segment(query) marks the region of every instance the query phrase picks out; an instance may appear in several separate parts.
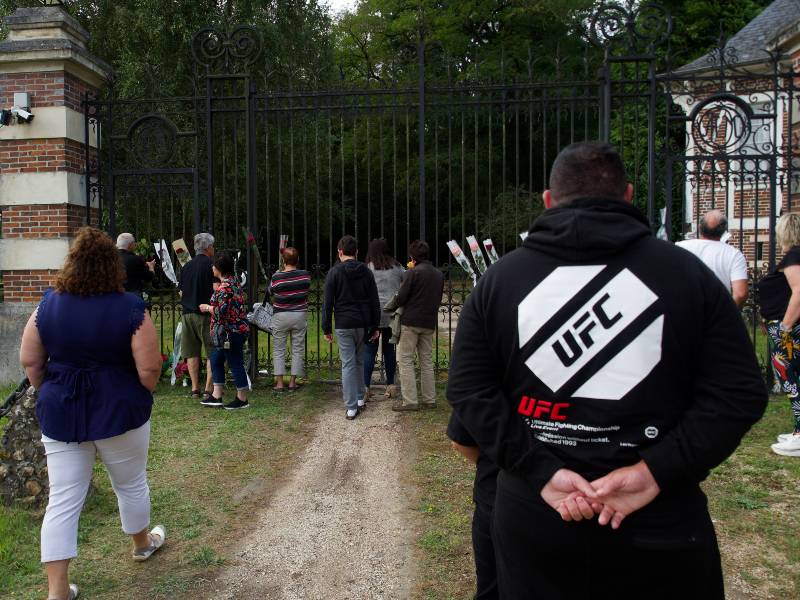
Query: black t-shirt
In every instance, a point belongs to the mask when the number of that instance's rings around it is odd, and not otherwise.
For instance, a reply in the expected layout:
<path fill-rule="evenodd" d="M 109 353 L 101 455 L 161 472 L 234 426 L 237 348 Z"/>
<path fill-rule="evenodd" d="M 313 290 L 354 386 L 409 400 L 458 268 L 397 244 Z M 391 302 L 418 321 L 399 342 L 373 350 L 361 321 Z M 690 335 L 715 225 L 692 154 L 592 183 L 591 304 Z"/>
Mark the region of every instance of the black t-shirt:
<path fill-rule="evenodd" d="M 145 283 L 153 280 L 154 274 L 149 269 L 142 258 L 129 251 L 120 249 L 119 254 L 124 266 L 126 273 L 126 280 L 124 284 L 125 291 L 141 294 Z"/>
<path fill-rule="evenodd" d="M 180 272 L 180 289 L 182 293 L 181 302 L 184 314 L 200 313 L 198 305 L 209 303 L 213 290 L 213 284 L 215 280 L 212 269 L 212 261 L 207 255 L 198 253 Z"/>
<path fill-rule="evenodd" d="M 791 289 L 783 271 L 788 266 L 800 265 L 800 246 L 793 246 L 784 256 L 776 268 L 758 283 L 761 316 L 766 320 L 778 320 L 782 319 L 786 311 L 791 294 Z"/>
<path fill-rule="evenodd" d="M 478 457 L 475 480 L 473 488 L 473 499 L 475 503 L 483 505 L 490 509 L 494 507 L 497 479 L 500 469 L 482 453 Z M 447 427 L 447 436 L 453 441 L 463 446 L 478 446 L 453 412 Z"/>

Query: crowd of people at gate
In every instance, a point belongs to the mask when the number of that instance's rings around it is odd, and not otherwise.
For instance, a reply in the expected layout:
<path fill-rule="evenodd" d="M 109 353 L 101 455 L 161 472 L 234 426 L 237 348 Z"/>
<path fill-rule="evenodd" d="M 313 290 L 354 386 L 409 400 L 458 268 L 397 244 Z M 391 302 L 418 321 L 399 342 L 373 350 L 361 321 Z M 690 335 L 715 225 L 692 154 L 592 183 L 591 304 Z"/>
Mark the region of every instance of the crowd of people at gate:
<path fill-rule="evenodd" d="M 711 212 L 702 218 L 699 239 L 679 247 L 654 239 L 650 225 L 631 203 L 633 194 L 618 153 L 606 143 L 590 142 L 569 145 L 556 158 L 543 199 L 546 210 L 532 225 L 524 244 L 487 270 L 470 295 L 459 318 L 445 395 L 453 409 L 447 432 L 456 449 L 477 464 L 474 491 L 473 544 L 477 575 L 476 598 L 577 599 L 600 590 L 610 598 L 641 598 L 724 599 L 719 550 L 700 482 L 733 452 L 766 407 L 767 391 L 738 308 L 746 299 L 746 260 L 721 241 L 726 225 L 723 213 Z M 132 537 L 132 560 L 145 561 L 166 543 L 166 526 L 150 527 L 150 502 L 146 471 L 153 395 L 162 367 L 156 331 L 140 293 L 153 274 L 155 266 L 132 255 L 133 236 L 122 233 L 115 245 L 102 231 L 88 227 L 79 231 L 53 289 L 47 291 L 25 327 L 19 357 L 38 392 L 37 409 L 50 475 L 50 496 L 40 535 L 51 600 L 75 599 L 79 591 L 68 579 L 69 561 L 77 555 L 77 527 L 97 454 L 105 465 L 117 496 L 123 531 Z M 443 274 L 431 264 L 429 244 L 420 240 L 410 243 L 408 270 L 390 255 L 386 240 L 373 240 L 362 263 L 356 238 L 346 235 L 336 244 L 339 261 L 326 276 L 320 323 L 324 337 L 339 346 L 345 418 L 354 421 L 377 393 L 372 384 L 377 355 L 382 352 L 387 384 L 384 393 L 398 413 L 436 406 L 432 353 L 444 283 Z M 243 363 L 243 347 L 250 331 L 245 300 L 230 254 L 215 252 L 213 235 L 201 232 L 194 237 L 195 257 L 181 270 L 182 356 L 187 360 L 192 396 L 206 406 L 237 410 L 248 407 L 251 384 Z M 795 431 L 781 435 L 771 449 L 778 455 L 800 457 L 800 214 L 785 214 L 776 228 L 784 259 L 758 284 L 774 374 L 791 402 Z M 275 392 L 289 392 L 301 386 L 311 278 L 294 247 L 283 249 L 283 267 L 270 278 Z M 236 396 L 225 402 L 226 364 L 233 380 Z M 291 349 L 291 372 L 287 372 L 286 352 Z"/>

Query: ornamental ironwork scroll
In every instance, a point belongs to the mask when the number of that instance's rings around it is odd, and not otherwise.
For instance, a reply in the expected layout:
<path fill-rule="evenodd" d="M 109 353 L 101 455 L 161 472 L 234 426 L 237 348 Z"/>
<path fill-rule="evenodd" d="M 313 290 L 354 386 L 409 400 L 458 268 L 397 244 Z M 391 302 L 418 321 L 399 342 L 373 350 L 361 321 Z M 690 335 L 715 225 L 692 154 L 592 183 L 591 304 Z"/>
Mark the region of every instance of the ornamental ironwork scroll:
<path fill-rule="evenodd" d="M 168 119 L 162 115 L 152 114 L 147 114 L 134 121 L 129 128 L 127 134 L 128 148 L 135 160 L 141 165 L 147 167 L 163 166 L 169 164 L 175 153 L 177 137 L 177 127 Z"/>
<path fill-rule="evenodd" d="M 696 106 L 689 117 L 692 124 L 691 132 L 693 140 L 699 150 L 708 154 L 734 154 L 744 148 L 751 136 L 753 112 L 750 106 L 739 97 L 728 94 L 711 96 Z"/>
<path fill-rule="evenodd" d="M 640 3 L 633 0 L 626 0 L 625 3 L 603 2 L 592 15 L 588 24 L 590 40 L 597 45 L 606 45 L 624 41 L 628 51 L 633 52 L 642 45 L 652 50 L 656 46 L 667 42 L 672 32 L 672 19 L 667 9 L 655 3 L 650 2 Z"/>
<path fill-rule="evenodd" d="M 193 36 L 191 48 L 195 62 L 209 71 L 217 71 L 228 74 L 239 71 L 255 63 L 262 51 L 262 38 L 260 32 L 255 27 L 248 25 L 240 25 L 226 32 L 209 27 L 200 30 Z"/>

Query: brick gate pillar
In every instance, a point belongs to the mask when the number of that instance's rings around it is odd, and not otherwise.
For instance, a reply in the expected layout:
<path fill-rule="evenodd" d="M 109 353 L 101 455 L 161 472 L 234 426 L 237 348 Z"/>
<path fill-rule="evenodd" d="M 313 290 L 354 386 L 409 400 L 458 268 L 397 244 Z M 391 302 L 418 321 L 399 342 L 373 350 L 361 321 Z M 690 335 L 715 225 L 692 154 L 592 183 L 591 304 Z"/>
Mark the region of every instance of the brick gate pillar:
<path fill-rule="evenodd" d="M 15 116 L 0 132 L 0 269 L 3 279 L 3 300 L 0 304 L 0 384 L 21 376 L 17 355 L 22 327 L 43 291 L 52 284 L 77 230 L 86 220 L 85 146 L 97 147 L 94 131 L 86 138 L 82 102 L 85 92 L 99 89 L 111 73 L 110 67 L 87 51 L 88 34 L 73 17 L 56 5 L 21 9 L 4 19 L 10 35 L 0 45 L 0 109 L 11 109 L 15 104 L 15 94 L 27 94 L 33 119 L 30 123 L 18 123 Z M 96 207 L 92 207 L 93 220 L 96 224 Z"/>

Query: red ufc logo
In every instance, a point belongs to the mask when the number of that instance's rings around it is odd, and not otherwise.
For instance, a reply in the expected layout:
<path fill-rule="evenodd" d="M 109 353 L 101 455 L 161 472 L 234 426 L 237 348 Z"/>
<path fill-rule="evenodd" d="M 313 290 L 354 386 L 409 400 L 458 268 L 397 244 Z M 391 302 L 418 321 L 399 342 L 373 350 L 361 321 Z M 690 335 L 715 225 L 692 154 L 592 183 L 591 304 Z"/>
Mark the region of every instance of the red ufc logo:
<path fill-rule="evenodd" d="M 524 416 L 539 419 L 545 419 L 557 421 L 564 421 L 568 418 L 562 412 L 569 408 L 570 403 L 555 403 L 543 400 L 539 400 L 527 396 L 523 396 L 518 407 L 518 412 Z"/>

